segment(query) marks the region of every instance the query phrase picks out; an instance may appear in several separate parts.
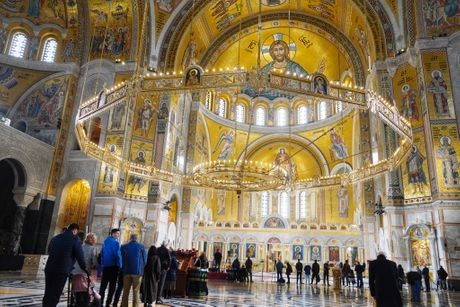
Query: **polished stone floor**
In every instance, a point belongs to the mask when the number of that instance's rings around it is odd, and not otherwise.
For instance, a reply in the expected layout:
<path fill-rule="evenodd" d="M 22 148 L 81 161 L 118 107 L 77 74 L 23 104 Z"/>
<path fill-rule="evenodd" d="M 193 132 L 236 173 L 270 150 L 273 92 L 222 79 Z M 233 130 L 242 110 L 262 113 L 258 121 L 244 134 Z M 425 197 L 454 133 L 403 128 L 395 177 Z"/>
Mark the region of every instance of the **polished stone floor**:
<path fill-rule="evenodd" d="M 278 285 L 265 275 L 263 282 L 260 276 L 255 277 L 255 282 L 249 284 L 209 280 L 209 293 L 208 297 L 201 299 L 175 298 L 165 301 L 165 306 L 194 306 L 198 307 L 219 306 L 337 306 L 343 307 L 348 306 L 373 306 L 373 302 L 366 284 L 364 290 L 348 287 L 339 292 L 333 291 L 331 287 L 326 287 L 322 285 L 296 285 L 295 282 L 290 284 Z M 15 273 L 0 273 L 0 306 L 40 306 L 44 290 L 44 278 L 40 277 L 23 275 Z M 460 306 L 460 293 L 443 291 L 423 293 L 421 303 L 410 303 L 408 289 L 403 289 L 403 298 L 406 306 Z M 58 306 L 66 306 L 66 293 L 64 293 Z"/>

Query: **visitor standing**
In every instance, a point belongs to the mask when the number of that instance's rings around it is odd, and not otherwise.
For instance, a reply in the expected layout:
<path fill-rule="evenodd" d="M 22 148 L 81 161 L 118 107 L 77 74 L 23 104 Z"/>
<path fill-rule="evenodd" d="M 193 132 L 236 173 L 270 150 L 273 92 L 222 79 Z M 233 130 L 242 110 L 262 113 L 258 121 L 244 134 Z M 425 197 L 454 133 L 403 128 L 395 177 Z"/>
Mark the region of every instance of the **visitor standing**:
<path fill-rule="evenodd" d="M 118 241 L 120 234 L 120 230 L 116 228 L 111 230 L 111 235 L 106 238 L 103 244 L 101 252 L 101 261 L 103 268 L 100 289 L 101 301 L 104 306 L 104 302 L 105 292 L 108 285 L 109 288 L 107 298 L 105 305 L 107 306 L 111 305 L 116 285 L 119 272 L 122 266 L 122 259 L 120 251 L 120 245 Z"/>
<path fill-rule="evenodd" d="M 343 281 L 342 279 L 343 285 L 349 286 L 350 285 L 350 281 L 349 276 L 350 276 L 351 268 L 348 259 L 347 259 L 344 264 L 342 270 L 342 275 Z M 345 281 L 345 285 L 344 283 Z"/>
<path fill-rule="evenodd" d="M 385 306 L 397 307 L 402 306 L 402 300 L 400 292 L 398 291 L 397 278 L 397 270 L 396 265 L 393 261 L 387 260 L 384 254 L 380 253 L 377 258 L 369 263 L 369 286 L 371 295 L 376 301 L 378 307 Z"/>
<path fill-rule="evenodd" d="M 359 261 L 357 261 L 355 267 L 356 276 L 357 280 L 357 288 L 363 288 L 363 281 L 364 265 L 361 265 Z"/>
<path fill-rule="evenodd" d="M 405 284 L 406 276 L 405 278 L 405 273 L 403 268 L 400 263 L 397 268 L 398 283 L 398 287 L 401 292 L 402 290 L 402 285 Z"/>
<path fill-rule="evenodd" d="M 330 271 L 329 263 L 330 262 L 326 261 L 323 266 L 323 280 L 324 285 L 330 286 L 329 281 L 329 269 Z"/>
<path fill-rule="evenodd" d="M 408 272 L 407 275 L 407 281 L 408 283 L 411 287 L 411 301 L 414 302 L 419 302 L 421 301 L 421 297 L 422 277 L 419 271 L 417 266 L 416 270 Z"/>
<path fill-rule="evenodd" d="M 287 284 L 290 284 L 290 276 L 293 270 L 291 264 L 288 262 L 286 262 L 286 272 L 287 280 Z"/>
<path fill-rule="evenodd" d="M 281 259 L 279 259 L 276 264 L 275 267 L 276 267 L 277 277 L 277 282 L 280 283 L 281 283 L 283 279 L 282 276 L 282 271 L 284 266 L 282 262 L 281 263 Z"/>
<path fill-rule="evenodd" d="M 143 245 L 137 242 L 138 240 L 137 234 L 131 234 L 129 243 L 122 245 L 121 249 L 123 268 L 123 286 L 122 307 L 128 307 L 129 294 L 132 286 L 133 289 L 133 307 L 137 307 L 139 300 L 139 294 L 144 268 L 146 261 L 146 254 L 145 249 Z"/>
<path fill-rule="evenodd" d="M 155 246 L 151 246 L 148 251 L 147 258 L 147 262 L 144 268 L 144 273 L 142 282 L 141 289 L 140 289 L 142 302 L 149 307 L 157 301 L 158 289 L 158 285 L 161 278 L 161 262 L 158 256 L 157 249 Z"/>
<path fill-rule="evenodd" d="M 89 302 L 88 287 L 91 285 L 88 285 L 88 277 L 87 272 L 91 273 L 91 269 L 96 269 L 98 265 L 97 256 L 97 249 L 95 245 L 97 241 L 97 236 L 93 233 L 88 233 L 85 238 L 84 242 L 82 245 L 83 254 L 87 271 L 81 269 L 78 263 L 75 263 L 74 268 L 71 273 L 72 277 L 72 289 L 75 294 L 75 300 L 77 306 L 88 306 Z M 95 280 L 96 276 L 92 276 L 94 280 Z"/>
<path fill-rule="evenodd" d="M 157 303 L 163 304 L 161 297 L 163 293 L 166 276 L 167 272 L 169 269 L 171 261 L 171 257 L 169 251 L 167 247 L 167 242 L 163 241 L 162 245 L 158 248 L 158 255 L 160 259 L 161 265 L 161 278 L 158 287 Z"/>
<path fill-rule="evenodd" d="M 422 276 L 424 280 L 425 284 L 425 290 L 426 292 L 430 292 L 430 281 L 429 268 L 425 265 L 422 271 Z"/>
<path fill-rule="evenodd" d="M 165 285 L 165 296 L 164 294 L 165 299 L 171 298 L 172 297 L 172 293 L 176 290 L 177 270 L 179 267 L 179 263 L 177 260 L 175 251 L 171 251 L 170 256 L 171 254 L 171 262 L 168 272 L 167 270 Z"/>
<path fill-rule="evenodd" d="M 245 263 L 248 276 L 248 280 L 247 281 L 252 283 L 253 282 L 252 275 L 252 271 L 253 263 L 250 257 L 248 256 L 246 261 Z"/>
<path fill-rule="evenodd" d="M 79 229 L 78 225 L 73 223 L 69 225 L 65 231 L 53 237 L 48 246 L 48 257 L 45 269 L 45 291 L 42 303 L 44 307 L 55 307 L 58 303 L 66 282 L 76 260 L 83 271 L 86 271 L 86 265 L 82 248 L 81 242 L 77 235 Z"/>
<path fill-rule="evenodd" d="M 438 281 L 439 279 L 438 286 L 440 286 L 442 290 L 447 290 L 447 285 L 446 280 L 448 276 L 448 274 L 445 270 L 442 265 L 441 265 L 437 272 L 438 276 Z"/>
<path fill-rule="evenodd" d="M 214 266 L 219 272 L 220 270 L 220 269 L 222 258 L 222 254 L 218 248 L 214 254 Z"/>
<path fill-rule="evenodd" d="M 310 282 L 311 270 L 311 266 L 308 264 L 306 264 L 304 268 L 304 270 L 306 283 L 307 285 L 309 280 Z"/>
<path fill-rule="evenodd" d="M 295 266 L 296 270 L 296 283 L 299 284 L 303 284 L 302 279 L 302 275 L 303 265 L 300 261 L 300 259 L 299 258 Z"/>
<path fill-rule="evenodd" d="M 316 281 L 316 286 L 320 280 L 319 274 L 320 270 L 320 267 L 316 260 L 314 260 L 314 263 L 312 265 L 312 274 L 311 285 L 315 279 Z"/>

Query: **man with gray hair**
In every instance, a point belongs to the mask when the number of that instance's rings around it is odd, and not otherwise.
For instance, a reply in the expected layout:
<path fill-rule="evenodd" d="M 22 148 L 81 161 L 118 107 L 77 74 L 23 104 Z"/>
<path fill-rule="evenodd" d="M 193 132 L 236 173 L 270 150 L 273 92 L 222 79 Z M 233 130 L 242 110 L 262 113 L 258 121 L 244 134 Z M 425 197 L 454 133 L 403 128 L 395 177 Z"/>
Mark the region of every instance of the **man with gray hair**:
<path fill-rule="evenodd" d="M 123 286 L 122 307 L 128 306 L 128 302 L 129 294 L 131 287 L 133 287 L 133 307 L 137 307 L 139 300 L 139 292 L 140 288 L 145 264 L 146 264 L 146 254 L 145 249 L 143 245 L 137 242 L 138 238 L 137 234 L 131 234 L 129 243 L 122 245 L 121 250 L 122 257 L 123 261 Z"/>

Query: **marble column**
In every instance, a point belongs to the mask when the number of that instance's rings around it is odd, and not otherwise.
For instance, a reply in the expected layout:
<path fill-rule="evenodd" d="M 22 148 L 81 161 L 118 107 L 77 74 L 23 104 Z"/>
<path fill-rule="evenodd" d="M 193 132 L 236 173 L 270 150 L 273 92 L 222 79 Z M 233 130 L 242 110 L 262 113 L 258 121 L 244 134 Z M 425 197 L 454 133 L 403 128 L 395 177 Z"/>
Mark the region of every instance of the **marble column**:
<path fill-rule="evenodd" d="M 32 203 L 36 194 L 33 193 L 24 188 L 17 188 L 13 190 L 13 199 L 17 205 L 16 210 L 14 217 L 14 221 L 9 241 L 7 245 L 9 254 L 17 254 L 19 249 L 22 231 L 23 226 L 25 217 L 25 213 L 28 205 Z"/>

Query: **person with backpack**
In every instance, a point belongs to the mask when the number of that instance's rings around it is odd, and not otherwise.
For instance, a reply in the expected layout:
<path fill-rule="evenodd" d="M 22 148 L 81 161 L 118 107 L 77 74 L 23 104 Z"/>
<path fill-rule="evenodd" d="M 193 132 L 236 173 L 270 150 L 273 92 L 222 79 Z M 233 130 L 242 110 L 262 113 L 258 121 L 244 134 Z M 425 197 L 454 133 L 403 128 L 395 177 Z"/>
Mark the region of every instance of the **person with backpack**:
<path fill-rule="evenodd" d="M 438 276 L 438 286 L 440 286 L 442 290 L 447 290 L 447 285 L 446 280 L 448 276 L 448 274 L 445 270 L 442 265 L 441 265 L 437 272 Z"/>
<path fill-rule="evenodd" d="M 302 279 L 302 273 L 303 265 L 300 261 L 300 259 L 298 259 L 298 261 L 295 266 L 296 270 L 296 283 L 299 284 L 303 284 Z"/>

